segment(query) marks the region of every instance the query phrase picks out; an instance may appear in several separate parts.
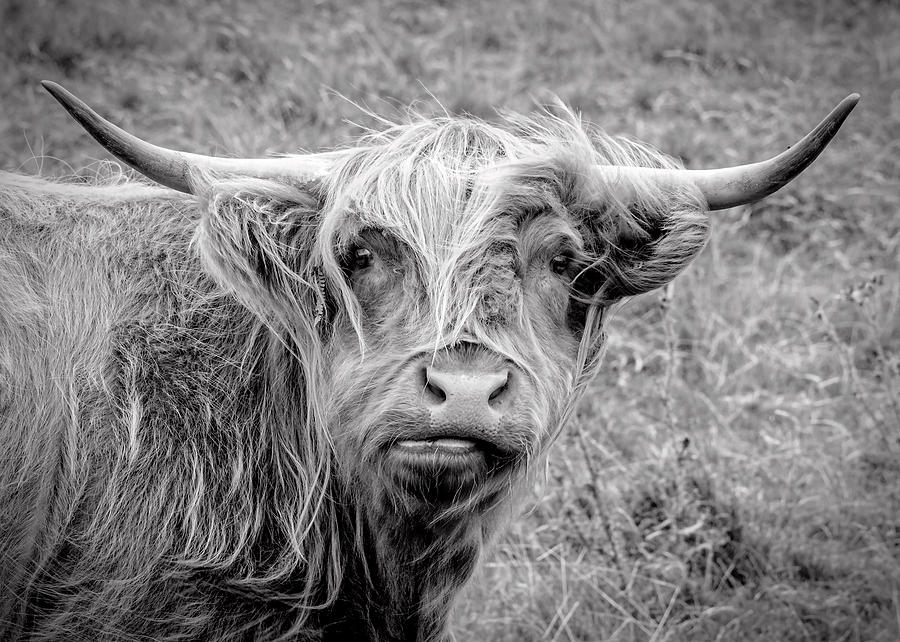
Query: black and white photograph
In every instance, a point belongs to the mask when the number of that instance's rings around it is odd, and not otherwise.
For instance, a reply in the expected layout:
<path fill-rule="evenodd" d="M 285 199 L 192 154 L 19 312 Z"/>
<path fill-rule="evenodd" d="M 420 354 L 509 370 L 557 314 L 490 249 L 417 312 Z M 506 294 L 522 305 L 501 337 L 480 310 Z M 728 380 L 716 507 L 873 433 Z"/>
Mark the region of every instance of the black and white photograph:
<path fill-rule="evenodd" d="M 894 0 L 434 0 L 0 0 L 0 640 L 14 642 L 294 641 L 299 642 L 892 642 L 900 639 L 900 7 Z"/>

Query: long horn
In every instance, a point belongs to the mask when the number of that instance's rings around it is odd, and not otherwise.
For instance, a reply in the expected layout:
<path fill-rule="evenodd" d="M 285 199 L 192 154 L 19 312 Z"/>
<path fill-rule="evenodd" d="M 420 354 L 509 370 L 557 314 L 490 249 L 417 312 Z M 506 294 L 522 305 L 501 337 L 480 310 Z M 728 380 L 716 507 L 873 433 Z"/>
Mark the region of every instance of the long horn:
<path fill-rule="evenodd" d="M 323 173 L 334 160 L 334 154 L 318 154 L 277 158 L 240 159 L 214 157 L 173 150 L 153 145 L 134 136 L 101 117 L 85 103 L 57 83 L 44 80 L 41 84 L 96 141 L 116 157 L 155 182 L 182 192 L 193 194 L 196 189 L 191 175 L 197 170 L 262 178 L 313 176 Z"/>
<path fill-rule="evenodd" d="M 702 193 L 710 210 L 719 210 L 754 202 L 772 194 L 792 180 L 810 165 L 833 138 L 842 124 L 859 100 L 859 94 L 853 93 L 844 99 L 809 133 L 796 144 L 771 159 L 755 163 L 726 168 L 707 170 L 682 170 L 613 166 L 595 166 L 596 177 L 624 202 L 633 199 L 636 185 L 645 182 L 666 186 L 692 185 Z"/>

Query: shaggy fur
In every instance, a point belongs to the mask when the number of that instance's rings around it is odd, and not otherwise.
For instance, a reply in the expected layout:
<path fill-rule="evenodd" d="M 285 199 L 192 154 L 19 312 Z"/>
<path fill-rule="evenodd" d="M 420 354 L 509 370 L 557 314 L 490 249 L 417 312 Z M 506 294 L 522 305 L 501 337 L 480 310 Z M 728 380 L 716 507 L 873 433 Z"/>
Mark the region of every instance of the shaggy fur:
<path fill-rule="evenodd" d="M 536 470 L 600 361 L 606 312 L 621 299 L 669 282 L 701 250 L 708 231 L 702 205 L 694 193 L 664 193 L 639 185 L 637 203 L 617 203 L 587 179 L 590 163 L 668 167 L 671 162 L 653 151 L 590 131 L 565 109 L 558 115 L 507 116 L 497 125 L 467 118 L 411 118 L 372 134 L 342 154 L 325 178 L 297 183 L 196 175 L 197 198 L 135 183 L 78 185 L 0 174 L 0 639 L 339 639 L 348 635 L 376 640 L 441 639 L 454 597 L 515 505 L 515 493 Z M 524 393 L 500 436 L 520 455 L 439 501 L 428 480 L 412 480 L 409 493 L 398 490 L 383 450 L 425 421 L 409 390 L 410 364 L 421 359 L 512 364 Z M 361 247 L 373 252 L 372 266 L 354 269 L 353 254 Z M 560 255 L 567 261 L 563 272 L 548 269 Z"/>

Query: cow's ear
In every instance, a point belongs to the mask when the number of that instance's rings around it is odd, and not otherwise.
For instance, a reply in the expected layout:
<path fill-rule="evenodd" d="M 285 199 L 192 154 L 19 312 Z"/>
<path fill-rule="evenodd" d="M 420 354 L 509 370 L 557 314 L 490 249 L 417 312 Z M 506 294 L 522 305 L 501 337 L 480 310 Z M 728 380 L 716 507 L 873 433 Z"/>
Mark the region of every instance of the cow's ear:
<path fill-rule="evenodd" d="M 685 198 L 680 195 L 630 205 L 608 204 L 594 208 L 582 215 L 588 238 L 602 260 L 598 266 L 603 275 L 604 298 L 615 299 L 640 294 L 665 285 L 685 269 L 704 247 L 708 236 L 709 224 L 704 207 L 694 198 Z"/>
<path fill-rule="evenodd" d="M 317 185 L 313 183 L 296 186 L 255 179 L 242 179 L 238 181 L 215 184 L 206 198 L 206 208 L 198 234 L 198 243 L 205 268 L 221 285 L 234 292 L 246 305 L 257 310 L 293 303 L 304 296 L 309 282 L 310 262 L 318 229 L 320 205 Z"/>

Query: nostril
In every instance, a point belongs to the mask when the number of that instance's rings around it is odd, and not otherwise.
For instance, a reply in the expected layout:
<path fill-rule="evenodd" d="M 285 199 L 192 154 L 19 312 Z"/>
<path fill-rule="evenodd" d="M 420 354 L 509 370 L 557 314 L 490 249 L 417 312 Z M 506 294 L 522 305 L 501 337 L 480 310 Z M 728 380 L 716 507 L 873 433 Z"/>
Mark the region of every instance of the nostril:
<path fill-rule="evenodd" d="M 446 394 L 441 388 L 437 386 L 430 380 L 426 378 L 425 389 L 426 393 L 437 402 L 442 402 L 446 400 Z"/>
<path fill-rule="evenodd" d="M 489 403 L 497 401 L 507 390 L 509 386 L 509 372 L 507 371 L 502 374 L 502 381 L 490 394 L 488 398 Z"/>
<path fill-rule="evenodd" d="M 439 374 L 432 371 L 431 367 L 426 366 L 421 372 L 421 381 L 423 393 L 427 399 L 433 403 L 443 403 L 447 398 L 447 394 L 444 387 L 439 380 L 440 378 Z"/>

